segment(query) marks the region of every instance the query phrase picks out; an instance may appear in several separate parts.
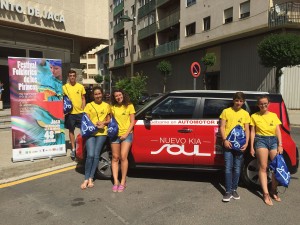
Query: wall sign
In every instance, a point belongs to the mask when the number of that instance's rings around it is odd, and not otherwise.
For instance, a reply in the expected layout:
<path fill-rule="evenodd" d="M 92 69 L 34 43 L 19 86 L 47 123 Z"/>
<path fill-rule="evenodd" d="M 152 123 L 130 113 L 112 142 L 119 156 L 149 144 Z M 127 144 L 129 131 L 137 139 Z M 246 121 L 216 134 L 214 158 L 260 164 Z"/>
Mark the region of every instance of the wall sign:
<path fill-rule="evenodd" d="M 4 0 L 0 0 L 0 9 L 4 10 L 18 13 L 40 18 L 50 20 L 57 22 L 61 22 L 63 23 L 65 22 L 64 17 L 62 14 L 56 13 L 49 10 L 46 10 L 40 11 L 38 8 L 29 6 L 26 7 L 19 3 L 14 3 L 16 4 L 11 3 L 8 1 Z"/>

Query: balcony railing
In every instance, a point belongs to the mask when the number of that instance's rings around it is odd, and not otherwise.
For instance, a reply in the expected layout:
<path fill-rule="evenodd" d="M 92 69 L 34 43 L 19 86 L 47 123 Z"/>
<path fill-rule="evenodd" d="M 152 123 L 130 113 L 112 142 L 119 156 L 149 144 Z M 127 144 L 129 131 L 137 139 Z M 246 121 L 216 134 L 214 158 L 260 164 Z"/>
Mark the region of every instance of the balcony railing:
<path fill-rule="evenodd" d="M 124 48 L 124 39 L 116 42 L 115 42 L 114 46 L 114 50 L 118 50 L 119 49 Z"/>
<path fill-rule="evenodd" d="M 114 31 L 114 33 L 116 33 L 124 28 L 124 23 L 125 22 L 121 21 L 119 23 L 115 25 L 113 29 Z"/>
<path fill-rule="evenodd" d="M 118 6 L 114 7 L 113 12 L 113 16 L 114 16 L 121 12 L 124 8 L 124 1 L 122 1 Z"/>
<path fill-rule="evenodd" d="M 150 48 L 150 49 L 143 51 L 140 52 L 140 59 L 143 60 L 148 59 L 154 57 L 155 53 L 155 48 Z"/>
<path fill-rule="evenodd" d="M 156 33 L 156 27 L 157 27 L 156 23 L 154 23 L 138 31 L 138 39 L 140 40 L 152 35 Z"/>
<path fill-rule="evenodd" d="M 299 24 L 300 22 L 300 3 L 287 2 L 287 3 L 280 4 L 270 8 L 269 15 L 269 27 L 274 27 L 289 24 Z"/>
<path fill-rule="evenodd" d="M 115 59 L 114 64 L 115 67 L 124 65 L 125 60 L 124 57 L 123 58 Z"/>
<path fill-rule="evenodd" d="M 157 8 L 158 7 L 166 3 L 172 1 L 170 0 L 156 0 L 157 3 L 156 4 Z"/>
<path fill-rule="evenodd" d="M 179 49 L 179 38 L 178 40 L 169 42 L 158 46 L 155 49 L 155 56 L 159 56 L 164 55 L 175 52 Z"/>
<path fill-rule="evenodd" d="M 160 31 L 175 25 L 175 24 L 179 23 L 180 16 L 180 12 L 179 10 L 170 15 L 165 18 L 162 19 L 158 21 L 158 31 Z"/>
<path fill-rule="evenodd" d="M 138 9 L 138 19 L 140 19 L 152 11 L 156 9 L 156 0 L 153 0 L 151 1 Z"/>

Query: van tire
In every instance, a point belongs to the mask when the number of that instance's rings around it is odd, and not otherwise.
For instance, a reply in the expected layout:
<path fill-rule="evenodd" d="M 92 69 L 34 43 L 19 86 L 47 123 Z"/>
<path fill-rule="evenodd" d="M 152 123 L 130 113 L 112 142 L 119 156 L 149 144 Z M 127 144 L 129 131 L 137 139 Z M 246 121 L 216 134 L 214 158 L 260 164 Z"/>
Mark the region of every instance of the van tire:
<path fill-rule="evenodd" d="M 242 169 L 241 178 L 245 185 L 250 188 L 255 189 L 256 189 L 260 188 L 260 184 L 258 174 L 258 170 L 257 159 L 252 157 L 249 155 L 246 157 L 245 158 L 244 163 Z M 271 177 L 272 175 L 267 168 L 268 174 L 268 186 L 271 182 Z"/>
<path fill-rule="evenodd" d="M 112 174 L 111 165 L 111 152 L 106 148 L 104 148 L 100 155 L 100 157 L 97 169 L 96 170 L 96 174 L 95 174 L 98 179 L 107 180 L 111 179 Z"/>

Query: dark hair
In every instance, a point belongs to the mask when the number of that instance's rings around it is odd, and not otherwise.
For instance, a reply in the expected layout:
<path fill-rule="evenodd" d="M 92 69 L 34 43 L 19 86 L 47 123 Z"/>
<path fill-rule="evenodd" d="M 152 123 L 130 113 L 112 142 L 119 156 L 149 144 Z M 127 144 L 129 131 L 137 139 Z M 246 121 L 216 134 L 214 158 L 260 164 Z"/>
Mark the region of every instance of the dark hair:
<path fill-rule="evenodd" d="M 121 92 L 123 96 L 123 100 L 122 104 L 126 106 L 129 106 L 127 105 L 131 104 L 131 102 L 129 96 L 127 95 L 128 94 L 123 91 L 125 90 L 117 89 L 115 91 L 114 89 L 111 95 L 111 101 L 112 105 L 115 105 L 119 103 L 115 100 L 114 94 L 117 92 Z"/>
<path fill-rule="evenodd" d="M 245 101 L 245 96 L 243 92 L 236 92 L 233 97 L 233 100 L 237 99 Z"/>
<path fill-rule="evenodd" d="M 269 104 L 270 100 L 269 96 L 265 95 L 261 95 L 257 97 L 257 105 L 261 99 L 266 98 L 268 101 Z"/>
<path fill-rule="evenodd" d="M 68 73 L 69 74 L 74 73 L 76 76 L 76 71 L 71 69 L 70 69 Z"/>
<path fill-rule="evenodd" d="M 97 86 L 95 86 L 94 88 L 93 86 L 92 92 L 94 95 L 95 90 L 100 90 L 103 95 L 103 89 L 101 87 Z"/>

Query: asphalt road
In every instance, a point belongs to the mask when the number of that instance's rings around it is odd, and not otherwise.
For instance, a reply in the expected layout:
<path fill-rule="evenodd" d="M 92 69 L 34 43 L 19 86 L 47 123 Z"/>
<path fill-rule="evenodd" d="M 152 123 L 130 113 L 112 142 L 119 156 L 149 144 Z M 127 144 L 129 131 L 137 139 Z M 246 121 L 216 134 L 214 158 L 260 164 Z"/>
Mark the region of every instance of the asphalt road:
<path fill-rule="evenodd" d="M 82 191 L 79 186 L 83 179 L 82 169 L 78 168 L 77 170 L 73 170 L 35 180 L 6 188 L 0 189 L 0 224 L 11 225 L 19 224 L 23 225 L 32 224 L 51 225 L 70 224 L 74 225 L 85 224 L 101 224 L 121 225 L 125 224 L 140 225 L 192 225 L 196 224 L 219 225 L 227 224 L 250 225 L 270 224 L 275 225 L 292 225 L 299 224 L 300 218 L 299 208 L 300 202 L 299 192 L 300 188 L 300 172 L 292 176 L 292 180 L 288 189 L 280 188 L 282 203 L 274 202 L 274 207 L 266 206 L 261 199 L 259 192 L 247 189 L 241 184 L 238 191 L 241 196 L 241 200 L 232 200 L 228 203 L 221 202 L 223 191 L 223 176 L 219 173 L 206 174 L 202 173 L 159 171 L 140 170 L 130 171 L 127 182 L 128 186 L 124 193 L 111 193 L 112 182 L 105 180 L 96 180 L 94 188 Z M 299 147 L 300 139 L 300 126 L 291 131 Z"/>

